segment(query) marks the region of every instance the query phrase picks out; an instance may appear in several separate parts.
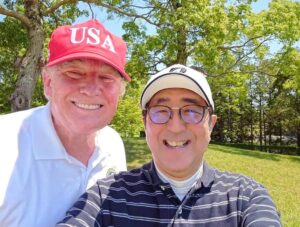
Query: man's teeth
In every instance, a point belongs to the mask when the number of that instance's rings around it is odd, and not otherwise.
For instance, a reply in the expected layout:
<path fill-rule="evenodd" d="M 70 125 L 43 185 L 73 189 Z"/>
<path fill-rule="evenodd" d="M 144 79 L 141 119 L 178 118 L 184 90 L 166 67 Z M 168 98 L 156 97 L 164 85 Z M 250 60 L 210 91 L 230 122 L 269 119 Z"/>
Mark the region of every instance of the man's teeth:
<path fill-rule="evenodd" d="M 189 141 L 165 141 L 165 144 L 171 147 L 181 147 L 185 146 L 188 142 Z"/>
<path fill-rule="evenodd" d="M 76 103 L 77 102 L 73 103 L 78 107 L 82 109 L 93 110 L 98 109 L 102 106 L 101 105 L 97 104 L 90 104 Z"/>

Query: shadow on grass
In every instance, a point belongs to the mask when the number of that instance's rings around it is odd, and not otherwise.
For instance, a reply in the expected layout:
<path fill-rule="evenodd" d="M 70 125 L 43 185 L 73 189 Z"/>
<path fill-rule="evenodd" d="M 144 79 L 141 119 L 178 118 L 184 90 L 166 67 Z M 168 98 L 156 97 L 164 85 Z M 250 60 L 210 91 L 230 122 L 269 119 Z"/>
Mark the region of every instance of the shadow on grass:
<path fill-rule="evenodd" d="M 144 138 L 125 138 L 124 141 L 126 152 L 127 165 L 128 169 L 131 169 L 139 167 L 148 162 L 152 159 L 151 153 Z M 215 144 L 210 144 L 208 148 L 214 149 L 221 152 L 227 153 L 247 156 L 255 158 L 276 161 L 280 161 L 283 159 L 288 159 L 294 162 L 300 163 L 300 156 L 280 155 L 272 153 L 268 153 L 259 151 L 240 148 Z"/>
<path fill-rule="evenodd" d="M 211 144 L 208 146 L 212 149 L 226 153 L 241 155 L 252 157 L 256 158 L 269 160 L 276 161 L 280 161 L 281 159 L 281 157 L 276 154 L 267 153 L 256 151 L 245 149 L 233 147 L 221 145 Z"/>
<path fill-rule="evenodd" d="M 286 156 L 286 158 L 292 161 L 300 163 L 300 157 L 296 156 Z"/>
<path fill-rule="evenodd" d="M 294 162 L 300 163 L 300 156 L 295 156 L 278 154 L 262 152 L 263 151 L 252 150 L 240 148 L 233 147 L 229 146 L 213 144 L 209 144 L 210 148 L 223 152 L 232 154 L 236 154 L 241 155 L 248 156 L 256 158 L 270 160 L 275 161 L 279 161 L 283 159 L 288 159 Z"/>

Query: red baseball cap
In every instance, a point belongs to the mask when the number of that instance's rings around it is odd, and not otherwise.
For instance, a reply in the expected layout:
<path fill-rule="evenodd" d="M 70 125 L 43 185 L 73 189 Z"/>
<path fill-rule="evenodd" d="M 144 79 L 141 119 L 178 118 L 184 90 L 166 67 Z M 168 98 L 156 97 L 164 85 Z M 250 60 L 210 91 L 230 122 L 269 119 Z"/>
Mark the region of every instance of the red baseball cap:
<path fill-rule="evenodd" d="M 53 31 L 49 44 L 49 57 L 47 66 L 52 66 L 66 61 L 84 58 L 100 60 L 110 65 L 120 72 L 120 73 L 125 79 L 129 81 L 131 80 L 125 71 L 126 57 L 127 48 L 124 40 L 108 31 L 97 19 L 92 19 L 85 22 L 73 25 L 67 25 L 59 27 Z"/>

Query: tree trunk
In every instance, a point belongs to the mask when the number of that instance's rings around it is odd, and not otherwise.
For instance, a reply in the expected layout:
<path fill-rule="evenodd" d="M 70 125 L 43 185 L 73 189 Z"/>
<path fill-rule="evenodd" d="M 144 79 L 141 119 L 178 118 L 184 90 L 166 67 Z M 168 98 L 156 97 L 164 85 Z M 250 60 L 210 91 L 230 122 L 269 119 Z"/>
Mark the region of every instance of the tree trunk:
<path fill-rule="evenodd" d="M 297 147 L 300 148 L 300 128 L 298 125 L 297 132 Z"/>
<path fill-rule="evenodd" d="M 279 138 L 280 146 L 284 145 L 283 144 L 282 139 L 283 134 L 282 136 L 282 129 L 281 116 L 279 119 Z"/>
<path fill-rule="evenodd" d="M 269 118 L 268 127 L 268 131 L 269 145 L 272 145 L 272 135 L 271 137 L 272 133 L 272 126 L 271 121 Z"/>
<path fill-rule="evenodd" d="M 218 118 L 218 122 L 220 137 L 220 141 L 223 142 L 224 142 L 225 138 L 224 140 L 224 122 L 223 117 L 221 114 Z"/>
<path fill-rule="evenodd" d="M 251 93 L 251 105 L 250 120 L 250 129 L 251 141 L 251 145 L 255 144 L 254 143 L 254 139 L 253 126 L 253 121 L 254 123 L 253 116 L 254 109 L 253 106 L 253 97 Z"/>
<path fill-rule="evenodd" d="M 19 73 L 19 77 L 16 86 L 15 90 L 11 96 L 11 109 L 13 112 L 30 108 L 31 106 L 32 97 L 35 87 L 37 79 L 40 74 L 40 68 L 42 60 L 43 54 L 43 49 L 44 33 L 42 25 L 42 20 L 40 10 L 37 2 L 32 0 L 28 0 L 24 2 L 26 11 L 25 10 L 25 15 L 29 18 L 31 23 L 28 29 L 28 34 L 29 46 L 23 59 L 20 65 Z"/>
<path fill-rule="evenodd" d="M 264 146 L 268 145 L 267 144 L 266 135 L 266 116 L 264 110 L 262 114 L 263 128 L 263 134 Z"/>
<path fill-rule="evenodd" d="M 240 135 L 238 139 L 240 143 L 244 143 L 244 118 L 242 114 L 240 117 Z"/>
<path fill-rule="evenodd" d="M 260 150 L 262 150 L 262 135 L 263 137 L 262 132 L 262 94 L 260 94 L 259 99 L 259 138 Z"/>

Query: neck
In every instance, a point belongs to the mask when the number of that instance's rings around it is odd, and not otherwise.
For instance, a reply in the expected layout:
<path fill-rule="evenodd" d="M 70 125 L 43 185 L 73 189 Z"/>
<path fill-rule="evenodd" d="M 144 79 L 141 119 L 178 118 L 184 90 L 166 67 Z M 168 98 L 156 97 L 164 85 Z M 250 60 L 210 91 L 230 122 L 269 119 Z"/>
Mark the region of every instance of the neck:
<path fill-rule="evenodd" d="M 158 169 L 156 165 L 157 174 L 162 181 L 166 183 L 166 182 L 170 184 L 174 192 L 181 201 L 190 190 L 202 175 L 203 173 L 203 165 L 202 162 L 198 170 L 191 176 L 182 180 L 176 180 L 166 175 Z"/>
<path fill-rule="evenodd" d="M 54 126 L 59 137 L 67 153 L 82 163 L 86 166 L 88 165 L 88 162 L 94 151 L 96 146 L 95 147 L 95 142 L 96 132 L 89 134 L 76 134 L 72 133 L 64 128 L 58 127 L 54 124 Z"/>
<path fill-rule="evenodd" d="M 72 136 L 61 138 L 61 140 L 68 154 L 72 156 L 82 163 L 86 166 L 88 165 L 88 162 L 93 153 L 95 149 L 95 134 L 92 135 L 82 136 L 81 135 L 77 136 Z"/>

